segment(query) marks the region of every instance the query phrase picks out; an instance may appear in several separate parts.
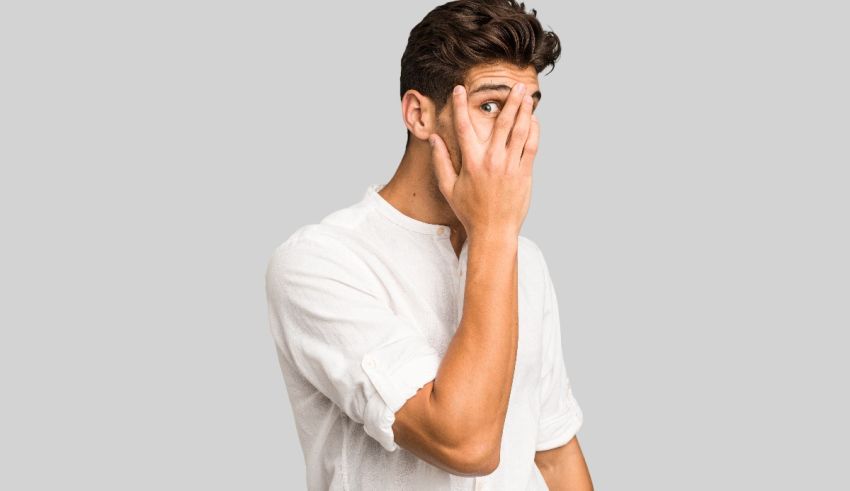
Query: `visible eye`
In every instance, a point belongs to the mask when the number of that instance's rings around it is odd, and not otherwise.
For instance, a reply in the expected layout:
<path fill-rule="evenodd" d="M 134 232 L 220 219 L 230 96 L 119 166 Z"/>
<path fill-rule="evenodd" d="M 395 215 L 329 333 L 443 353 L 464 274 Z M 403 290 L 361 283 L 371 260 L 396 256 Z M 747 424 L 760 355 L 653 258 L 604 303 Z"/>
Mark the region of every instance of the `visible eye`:
<path fill-rule="evenodd" d="M 495 101 L 488 101 L 480 105 L 482 109 L 490 105 L 499 105 L 500 108 L 501 104 L 499 102 Z M 494 111 L 489 111 L 485 110 L 485 112 L 491 113 Z"/>

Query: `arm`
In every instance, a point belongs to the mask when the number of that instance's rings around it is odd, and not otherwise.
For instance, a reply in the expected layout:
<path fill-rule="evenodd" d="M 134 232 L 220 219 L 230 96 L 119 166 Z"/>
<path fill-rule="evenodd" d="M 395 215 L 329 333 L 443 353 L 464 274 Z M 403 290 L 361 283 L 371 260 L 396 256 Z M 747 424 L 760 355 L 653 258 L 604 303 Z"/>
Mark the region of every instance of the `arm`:
<path fill-rule="evenodd" d="M 397 443 L 422 459 L 457 475 L 485 475 L 493 472 L 499 464 L 502 434 L 513 380 L 518 336 L 517 264 L 518 234 L 530 201 L 532 168 L 539 132 L 538 125 L 531 117 L 532 103 L 516 83 L 496 121 L 490 138 L 485 142 L 478 138 L 470 121 L 465 91 L 455 92 L 452 102 L 455 126 L 463 157 L 463 165 L 457 175 L 445 142 L 433 132 L 432 157 L 440 190 L 467 231 L 469 244 L 464 308 L 461 321 L 432 382 L 424 386 L 397 411 L 392 428 Z"/>
<path fill-rule="evenodd" d="M 539 251 L 544 280 L 544 313 L 543 317 L 544 345 L 548 347 L 543 356 L 544 373 L 541 380 L 540 419 L 538 425 L 538 430 L 535 461 L 550 489 L 573 491 L 592 491 L 593 487 L 578 440 L 577 433 L 583 423 L 583 412 L 574 395 L 566 368 L 561 340 L 561 326 L 557 295 L 543 251 Z"/>
<path fill-rule="evenodd" d="M 459 475 L 482 475 L 491 473 L 498 466 L 502 432 L 514 373 L 517 344 L 517 237 L 498 237 L 470 236 L 468 267 L 462 320 L 447 350 L 434 381 L 427 384 L 397 412 L 393 429 L 397 443 L 432 464 Z"/>
<path fill-rule="evenodd" d="M 576 491 L 593 491 L 593 486 L 585 459 L 576 436 L 566 444 L 549 450 L 536 452 L 535 462 L 544 478 L 550 490 Z"/>

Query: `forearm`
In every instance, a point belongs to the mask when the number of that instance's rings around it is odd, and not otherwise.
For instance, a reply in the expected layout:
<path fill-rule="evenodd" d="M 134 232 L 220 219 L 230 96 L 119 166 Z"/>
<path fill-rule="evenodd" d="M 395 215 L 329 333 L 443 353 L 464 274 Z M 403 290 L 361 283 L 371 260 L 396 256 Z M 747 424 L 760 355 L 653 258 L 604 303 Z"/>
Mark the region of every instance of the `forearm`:
<path fill-rule="evenodd" d="M 576 436 L 567 444 L 551 450 L 536 452 L 535 463 L 543 476 L 548 488 L 554 491 L 594 491 L 588 467 Z"/>
<path fill-rule="evenodd" d="M 518 333 L 517 266 L 518 236 L 510 233 L 492 233 L 469 236 L 467 271 L 462 319 L 442 361 L 433 385 L 431 399 L 435 414 L 440 414 L 440 426 L 444 429 L 446 437 L 474 443 L 486 452 L 498 451 L 509 400 L 515 365 Z"/>

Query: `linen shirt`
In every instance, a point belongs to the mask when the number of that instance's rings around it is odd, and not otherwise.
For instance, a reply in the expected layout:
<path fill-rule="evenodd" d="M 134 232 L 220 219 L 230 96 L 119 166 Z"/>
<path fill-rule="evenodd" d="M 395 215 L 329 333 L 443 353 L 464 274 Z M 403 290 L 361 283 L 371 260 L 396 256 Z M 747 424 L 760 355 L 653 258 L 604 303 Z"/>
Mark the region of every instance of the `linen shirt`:
<path fill-rule="evenodd" d="M 360 201 L 326 215 L 320 222 L 302 226 L 274 250 L 265 273 L 270 326 L 305 459 L 307 484 L 309 490 L 471 490 L 543 490 L 548 489 L 534 461 L 535 453 L 569 443 L 583 423 L 583 413 L 574 396 L 563 358 L 557 297 L 542 252 L 535 242 L 521 234 L 518 238 L 518 341 L 516 362 L 501 444 L 500 465 L 488 476 L 457 476 L 430 464 L 395 443 L 392 427 L 396 411 L 424 385 L 433 379 L 462 317 L 468 249 L 467 239 L 458 257 L 450 242 L 451 231 L 447 226 L 423 222 L 402 213 L 377 193 L 385 184 L 370 184 Z"/>

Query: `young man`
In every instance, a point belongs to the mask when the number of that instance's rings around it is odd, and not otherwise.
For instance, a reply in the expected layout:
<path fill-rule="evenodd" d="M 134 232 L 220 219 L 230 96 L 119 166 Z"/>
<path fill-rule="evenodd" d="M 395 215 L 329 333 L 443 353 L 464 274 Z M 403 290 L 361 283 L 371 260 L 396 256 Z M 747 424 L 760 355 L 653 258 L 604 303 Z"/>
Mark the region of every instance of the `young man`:
<path fill-rule="evenodd" d="M 532 168 L 540 131 L 533 111 L 541 98 L 537 74 L 559 58 L 558 36 L 543 30 L 535 16 L 513 1 L 452 1 L 431 11 L 412 31 L 402 60 L 401 106 L 409 144 L 391 181 L 369 186 L 362 200 L 297 230 L 273 252 L 266 276 L 271 327 L 305 458 L 309 489 L 446 489 L 538 489 L 593 490 L 589 474 L 576 434 L 584 417 L 572 392 L 563 357 L 557 299 L 543 254 L 532 240 L 518 234 L 530 203 Z"/>

